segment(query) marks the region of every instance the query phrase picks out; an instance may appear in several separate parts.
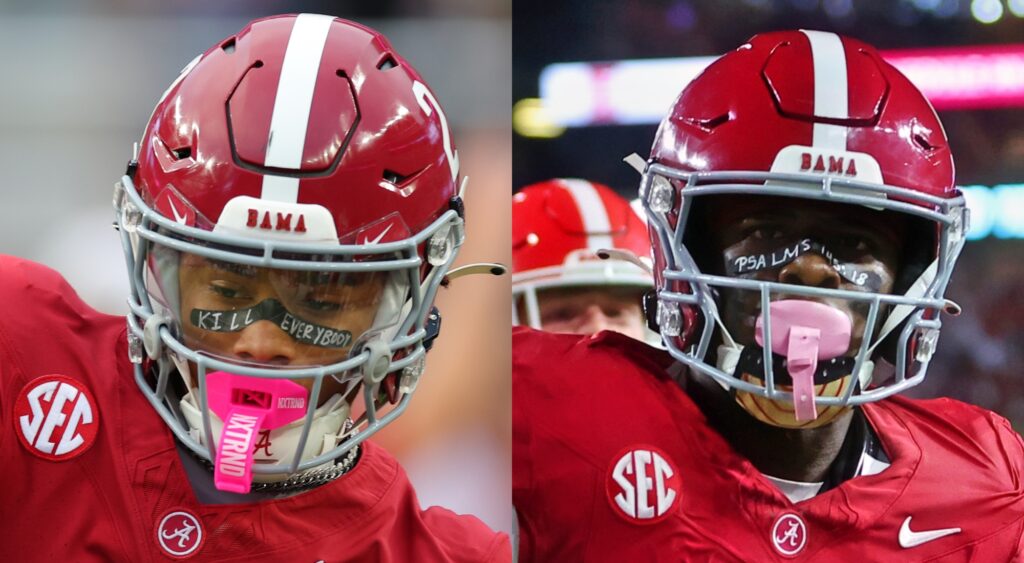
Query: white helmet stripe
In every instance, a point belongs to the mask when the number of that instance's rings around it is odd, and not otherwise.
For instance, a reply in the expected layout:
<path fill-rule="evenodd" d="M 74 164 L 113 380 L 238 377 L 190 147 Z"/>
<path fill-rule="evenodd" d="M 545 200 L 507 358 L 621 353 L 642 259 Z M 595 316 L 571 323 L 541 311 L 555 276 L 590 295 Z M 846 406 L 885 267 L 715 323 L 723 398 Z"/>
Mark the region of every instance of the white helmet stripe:
<path fill-rule="evenodd" d="M 800 30 L 809 40 L 812 53 L 814 80 L 814 116 L 843 119 L 849 118 L 847 67 L 845 53 L 841 38 L 834 33 Z M 812 146 L 834 150 L 846 151 L 847 146 L 847 127 L 823 123 L 814 123 Z"/>
<path fill-rule="evenodd" d="M 316 80 L 329 29 L 335 17 L 315 14 L 301 14 L 296 17 L 286 50 L 277 89 L 268 137 L 264 166 L 294 169 L 300 168 Z M 265 175 L 262 188 L 262 199 L 291 203 L 297 202 L 299 178 Z"/>
<path fill-rule="evenodd" d="M 576 179 L 562 179 L 561 181 L 572 196 L 579 211 L 584 229 L 587 233 L 588 249 L 594 251 L 604 248 L 613 248 L 612 237 L 608 234 L 590 234 L 594 233 L 607 233 L 611 232 L 610 221 L 604 203 L 595 187 L 590 182 Z"/>

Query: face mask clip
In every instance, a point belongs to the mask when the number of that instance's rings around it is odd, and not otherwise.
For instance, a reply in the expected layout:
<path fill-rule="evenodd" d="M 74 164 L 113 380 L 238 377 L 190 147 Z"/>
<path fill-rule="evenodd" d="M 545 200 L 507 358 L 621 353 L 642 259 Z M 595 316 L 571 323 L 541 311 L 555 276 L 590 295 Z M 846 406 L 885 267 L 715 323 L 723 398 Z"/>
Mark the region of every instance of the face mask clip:
<path fill-rule="evenodd" d="M 439 336 L 441 325 L 441 316 L 437 307 L 432 307 L 427 319 L 425 326 L 426 335 L 423 340 L 423 344 L 425 351 L 429 351 L 432 347 L 436 338 Z"/>
<path fill-rule="evenodd" d="M 160 328 L 171 326 L 171 320 L 164 315 L 157 313 L 149 317 L 144 324 L 142 341 L 146 355 L 151 359 L 156 360 L 162 355 L 164 347 L 160 335 Z"/>
<path fill-rule="evenodd" d="M 366 342 L 359 353 L 368 353 L 369 357 L 359 368 L 361 372 L 364 383 L 367 389 L 376 389 L 377 385 L 387 376 L 390 370 L 391 362 L 391 353 L 387 343 L 377 337 Z"/>

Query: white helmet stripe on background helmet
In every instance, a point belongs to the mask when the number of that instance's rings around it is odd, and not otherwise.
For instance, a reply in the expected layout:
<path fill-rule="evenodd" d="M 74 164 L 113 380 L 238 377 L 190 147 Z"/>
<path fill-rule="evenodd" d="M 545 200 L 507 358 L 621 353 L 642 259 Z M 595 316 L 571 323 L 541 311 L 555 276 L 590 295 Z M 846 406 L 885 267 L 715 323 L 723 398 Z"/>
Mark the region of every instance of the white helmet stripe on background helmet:
<path fill-rule="evenodd" d="M 560 182 L 566 187 L 576 203 L 575 207 L 586 233 L 588 249 L 595 252 L 605 248 L 613 248 L 610 223 L 607 210 L 594 185 L 589 181 L 577 179 L 561 179 Z"/>

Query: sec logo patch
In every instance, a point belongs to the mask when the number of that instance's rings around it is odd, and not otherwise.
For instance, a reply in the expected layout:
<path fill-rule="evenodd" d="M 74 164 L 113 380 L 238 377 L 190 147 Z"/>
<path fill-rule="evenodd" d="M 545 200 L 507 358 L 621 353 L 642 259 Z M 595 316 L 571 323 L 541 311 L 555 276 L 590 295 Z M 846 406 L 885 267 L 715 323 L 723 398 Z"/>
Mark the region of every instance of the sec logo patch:
<path fill-rule="evenodd" d="M 636 524 L 651 524 L 656 523 L 672 515 L 678 507 L 681 490 L 681 478 L 675 466 L 666 453 L 656 447 L 645 445 L 635 445 L 628 448 L 615 457 L 609 469 L 606 484 L 606 492 L 613 511 L 628 522 Z"/>
<path fill-rule="evenodd" d="M 192 513 L 184 509 L 171 509 L 160 518 L 157 528 L 157 542 L 164 553 L 172 558 L 179 559 L 187 558 L 198 552 L 205 538 L 204 531 L 200 520 Z"/>
<path fill-rule="evenodd" d="M 63 375 L 47 375 L 32 380 L 22 389 L 15 402 L 13 417 L 16 433 L 23 446 L 32 454 L 51 461 L 62 461 L 76 457 L 86 451 L 95 441 L 99 426 L 99 414 L 95 400 L 86 386 L 81 382 Z"/>

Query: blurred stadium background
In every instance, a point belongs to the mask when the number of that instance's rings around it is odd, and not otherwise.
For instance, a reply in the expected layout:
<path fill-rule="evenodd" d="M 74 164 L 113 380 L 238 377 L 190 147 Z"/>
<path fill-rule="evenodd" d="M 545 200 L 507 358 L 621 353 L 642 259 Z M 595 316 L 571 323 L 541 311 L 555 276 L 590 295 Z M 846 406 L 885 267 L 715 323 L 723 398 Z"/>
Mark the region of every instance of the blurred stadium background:
<path fill-rule="evenodd" d="M 339 1 L 229 0 L 39 0 L 34 2 L 0 1 L 0 74 L 3 84 L 0 95 L 0 252 L 37 260 L 62 272 L 86 300 L 107 313 L 124 314 L 128 287 L 119 242 L 112 228 L 111 193 L 159 96 L 183 66 L 204 49 L 238 30 L 249 20 L 278 13 L 316 12 L 354 19 L 384 32 L 434 89 L 448 117 L 465 174 L 471 178 L 467 199 L 468 240 L 456 265 L 476 261 L 510 261 L 508 193 L 511 175 L 509 108 L 511 104 L 511 0 L 377 0 L 373 2 Z M 431 355 L 426 375 L 408 412 L 376 438 L 403 461 L 424 506 L 439 505 L 477 515 L 495 529 L 511 530 L 509 366 L 510 287 L 507 279 L 461 278 L 439 300 L 445 327 Z"/>
<path fill-rule="evenodd" d="M 918 397 L 948 396 L 989 408 L 1009 418 L 1020 432 L 1024 424 L 1024 262 L 1024 0 L 653 0 L 626 2 L 585 0 L 514 0 L 513 185 L 517 187 L 552 177 L 582 177 L 611 185 L 624 196 L 635 198 L 639 178 L 620 158 L 633 152 L 647 156 L 657 123 L 681 88 L 712 59 L 763 31 L 798 28 L 832 31 L 859 38 L 880 48 L 922 89 L 935 105 L 946 128 L 956 163 L 958 185 L 964 187 L 972 211 L 973 239 L 965 249 L 947 295 L 964 306 L 964 315 L 946 321 L 939 349 L 924 383 L 911 392 Z"/>

